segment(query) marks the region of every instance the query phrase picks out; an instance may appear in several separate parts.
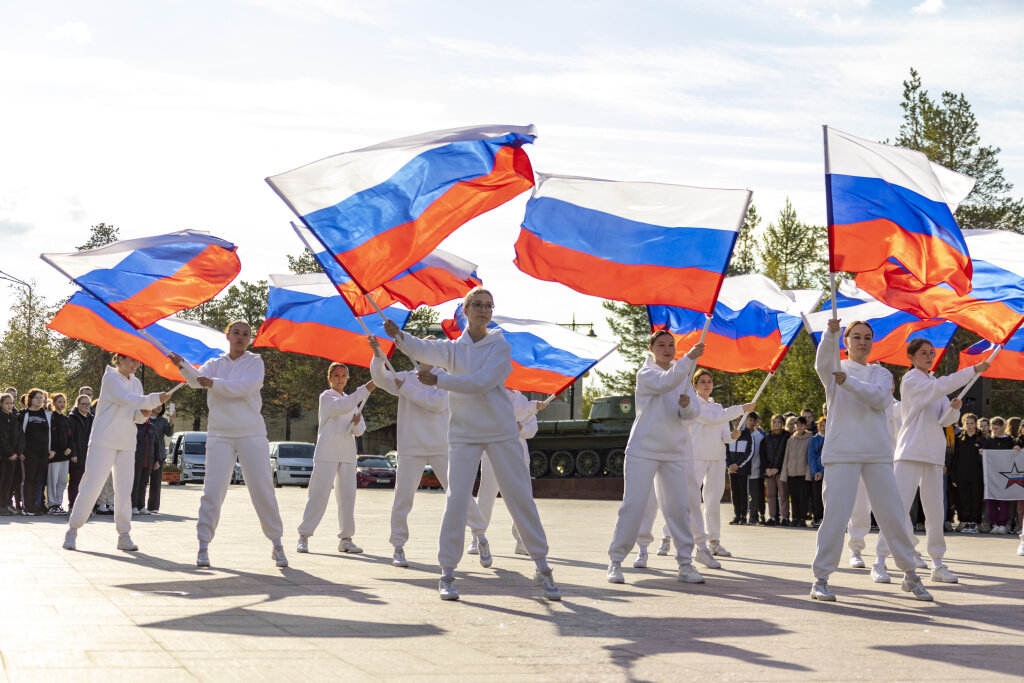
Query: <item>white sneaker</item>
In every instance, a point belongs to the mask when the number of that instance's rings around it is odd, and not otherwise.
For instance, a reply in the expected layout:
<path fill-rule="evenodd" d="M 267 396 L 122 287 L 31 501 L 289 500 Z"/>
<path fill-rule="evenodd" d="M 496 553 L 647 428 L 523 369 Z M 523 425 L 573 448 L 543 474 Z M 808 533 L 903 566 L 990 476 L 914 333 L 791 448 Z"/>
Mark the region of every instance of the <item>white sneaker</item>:
<path fill-rule="evenodd" d="M 308 553 L 308 536 L 304 535 L 300 535 L 299 538 L 296 549 L 296 553 Z"/>
<path fill-rule="evenodd" d="M 817 600 L 834 602 L 836 599 L 835 595 L 829 588 L 826 580 L 816 580 L 812 585 L 810 592 L 810 598 Z"/>
<path fill-rule="evenodd" d="M 860 553 L 858 552 L 851 552 L 849 560 L 849 567 L 857 569 L 865 568 L 866 565 Z"/>
<path fill-rule="evenodd" d="M 1006 527 L 1001 525 L 993 526 L 990 533 L 992 534 L 999 535 L 1006 534 Z"/>
<path fill-rule="evenodd" d="M 1024 540 L 1022 540 L 1017 549 L 1017 555 L 1020 556 L 1024 556 Z"/>
<path fill-rule="evenodd" d="M 534 582 L 536 586 L 541 586 L 545 598 L 552 601 L 561 601 L 561 595 L 559 590 L 553 580 L 552 570 L 544 571 L 536 571 L 534 577 Z"/>
<path fill-rule="evenodd" d="M 620 584 L 624 583 L 624 577 L 622 572 L 621 563 L 613 561 L 609 563 L 607 574 L 607 579 L 609 583 L 615 583 Z"/>
<path fill-rule="evenodd" d="M 633 568 L 646 568 L 648 565 L 648 551 L 646 546 L 640 546 L 636 558 L 633 563 Z"/>
<path fill-rule="evenodd" d="M 150 511 L 146 508 L 140 508 L 138 512 L 141 515 L 151 515 Z"/>
<path fill-rule="evenodd" d="M 403 547 L 397 547 L 394 549 L 393 560 L 393 566 L 398 567 L 404 568 L 410 566 L 405 556 Z"/>
<path fill-rule="evenodd" d="M 274 560 L 277 567 L 282 568 L 288 567 L 288 561 L 286 558 L 284 551 L 283 546 L 273 546 L 272 553 L 272 559 Z"/>
<path fill-rule="evenodd" d="M 441 600 L 448 601 L 454 601 L 459 599 L 459 595 L 455 587 L 455 580 L 454 576 L 450 577 L 442 576 L 439 582 L 439 596 Z"/>
<path fill-rule="evenodd" d="M 208 550 L 206 549 L 200 549 L 197 555 L 196 566 L 198 567 L 207 568 L 211 566 Z"/>
<path fill-rule="evenodd" d="M 467 554 L 475 555 L 478 554 L 478 541 L 475 536 L 471 538 L 471 542 L 467 550 Z"/>
<path fill-rule="evenodd" d="M 912 592 L 915 599 L 923 601 L 933 601 L 933 597 L 925 588 L 920 578 L 916 576 L 905 576 L 901 584 L 901 589 L 906 592 Z"/>
<path fill-rule="evenodd" d="M 690 564 L 680 566 L 677 574 L 676 581 L 695 584 L 700 584 L 705 582 L 704 577 Z"/>
<path fill-rule="evenodd" d="M 710 553 L 715 556 L 726 557 L 730 557 L 732 556 L 731 552 L 726 549 L 717 541 L 714 541 L 709 544 Z"/>
<path fill-rule="evenodd" d="M 517 541 L 514 552 L 515 554 L 528 556 L 529 553 L 525 546 L 521 541 Z"/>
<path fill-rule="evenodd" d="M 944 565 L 938 565 L 932 569 L 931 576 L 932 581 L 944 583 L 958 583 L 958 577 Z"/>
<path fill-rule="evenodd" d="M 363 552 L 362 548 L 353 543 L 350 538 L 345 538 L 340 540 L 338 548 L 338 552 L 358 554 Z"/>
<path fill-rule="evenodd" d="M 669 554 L 670 550 L 670 545 L 671 539 L 668 537 L 663 538 L 659 547 L 657 551 L 657 555 L 661 556 L 665 556 Z"/>
<path fill-rule="evenodd" d="M 870 578 L 876 583 L 891 583 L 891 578 L 884 564 L 874 564 L 871 569 Z"/>
<path fill-rule="evenodd" d="M 78 530 L 73 528 L 69 528 L 66 533 L 64 542 L 62 547 L 67 550 L 76 550 L 76 543 Z"/>
<path fill-rule="evenodd" d="M 138 546 L 132 540 L 128 533 L 118 535 L 117 549 L 125 551 L 138 551 Z"/>
<path fill-rule="evenodd" d="M 916 568 L 923 569 L 927 568 L 927 564 L 922 557 L 920 553 L 914 552 L 914 559 Z"/>
<path fill-rule="evenodd" d="M 697 548 L 695 554 L 694 559 L 708 568 L 715 569 L 721 568 L 721 563 L 716 559 L 706 550 L 702 548 Z"/>
<path fill-rule="evenodd" d="M 132 510 L 132 514 L 135 515 L 139 514 L 139 509 L 135 507 L 133 507 Z"/>
<path fill-rule="evenodd" d="M 493 559 L 489 549 L 489 542 L 485 540 L 480 540 L 478 543 L 478 550 L 480 565 L 484 568 L 489 568 L 493 564 Z"/>

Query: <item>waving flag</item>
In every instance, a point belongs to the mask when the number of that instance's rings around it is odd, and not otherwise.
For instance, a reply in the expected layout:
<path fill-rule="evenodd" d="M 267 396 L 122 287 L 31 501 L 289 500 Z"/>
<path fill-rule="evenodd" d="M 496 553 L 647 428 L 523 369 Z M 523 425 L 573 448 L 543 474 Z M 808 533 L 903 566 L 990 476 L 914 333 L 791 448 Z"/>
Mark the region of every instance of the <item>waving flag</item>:
<path fill-rule="evenodd" d="M 842 280 L 837 291 L 837 302 L 838 314 L 844 326 L 856 321 L 866 321 L 873 329 L 873 346 L 867 362 L 883 362 L 910 368 L 910 362 L 906 354 L 906 343 L 915 338 L 924 338 L 930 341 L 937 352 L 933 368 L 937 367 L 957 327 L 954 323 L 931 319 L 923 320 L 909 313 L 892 308 L 878 301 L 848 280 Z M 820 311 L 807 316 L 811 328 L 809 331 L 817 347 L 832 315 L 831 301 L 827 300 Z M 840 338 L 841 358 L 848 358 L 844 341 Z"/>
<path fill-rule="evenodd" d="M 927 286 L 947 282 L 959 295 L 971 291 L 972 270 L 968 247 L 953 216 L 956 209 L 974 187 L 974 179 L 933 163 L 921 152 L 877 143 L 854 137 L 825 126 L 825 152 L 830 270 L 862 273 L 878 269 L 891 257 L 897 257 L 908 271 Z"/>
<path fill-rule="evenodd" d="M 525 273 L 538 279 L 558 282 L 585 294 L 637 304 L 659 304 L 676 306 L 711 314 L 751 195 L 748 190 L 710 189 L 642 182 L 621 182 L 539 174 L 539 182 L 529 202 L 516 248 L 516 265 Z"/>
<path fill-rule="evenodd" d="M 498 206 L 533 186 L 533 170 L 522 146 L 533 142 L 537 133 L 533 126 L 482 126 L 431 132 L 333 156 L 266 179 L 269 184 L 320 240 L 330 254 L 339 261 L 360 289 L 369 292 L 426 257 L 442 240 L 467 221 Z"/>
<path fill-rule="evenodd" d="M 421 261 L 397 275 L 369 294 L 380 310 L 397 302 L 412 310 L 422 305 L 432 306 L 462 297 L 471 289 L 482 284 L 476 273 L 476 265 L 436 248 Z M 292 224 L 295 231 L 356 315 L 362 316 L 374 314 L 375 310 L 358 287 L 339 264 L 334 260 L 312 232 L 303 226 Z"/>
<path fill-rule="evenodd" d="M 303 275 L 272 275 L 266 317 L 256 336 L 253 347 L 267 347 L 368 367 L 372 358 L 372 352 L 366 340 L 366 333 L 326 275 L 318 273 Z M 394 349 L 394 342 L 384 333 L 382 320 L 376 314 L 363 320 L 371 333 L 378 337 L 382 349 L 389 357 Z M 383 312 L 401 327 L 407 322 L 410 312 L 397 307 L 389 307 Z"/>
<path fill-rule="evenodd" d="M 1019 330 L 1004 344 L 1002 349 L 992 362 L 990 368 L 981 375 L 985 377 L 1020 380 L 1024 380 L 1024 330 Z M 959 353 L 959 369 L 973 366 L 989 358 L 997 345 L 986 340 L 981 340 Z"/>
<path fill-rule="evenodd" d="M 511 347 L 512 373 L 504 384 L 510 389 L 558 394 L 605 357 L 618 348 L 618 344 L 580 334 L 553 323 L 499 316 L 494 316 L 488 327 L 500 329 Z M 452 319 L 443 321 L 442 327 L 449 338 L 457 340 L 468 325 L 460 303 Z"/>
<path fill-rule="evenodd" d="M 818 290 L 782 290 L 770 279 L 762 275 L 752 274 L 726 278 L 720 292 L 706 340 L 706 348 L 698 363 L 702 366 L 735 373 L 757 369 L 774 372 L 802 327 L 801 313 L 809 313 L 817 307 L 823 293 Z M 677 358 L 686 353 L 700 338 L 705 322 L 704 314 L 676 307 L 662 306 L 647 306 L 652 330 L 668 329 L 677 340 Z"/>
<path fill-rule="evenodd" d="M 857 285 L 880 300 L 894 307 L 924 318 L 942 318 L 956 323 L 996 343 L 1006 342 L 1024 322 L 1024 235 L 1010 231 L 972 230 L 964 233 L 972 255 L 974 276 L 972 291 L 960 297 L 947 283 L 929 288 L 896 262 L 890 261 L 877 271 L 857 276 Z"/>
<path fill-rule="evenodd" d="M 234 244 L 200 231 L 187 230 L 153 237 L 119 241 L 93 250 L 79 252 L 42 254 L 41 258 L 112 309 L 137 328 L 142 328 L 181 310 L 194 307 L 214 297 L 236 277 L 241 268 Z"/>
<path fill-rule="evenodd" d="M 110 308 L 86 292 L 78 291 L 56 314 L 47 327 L 69 337 L 82 340 L 112 353 L 117 353 L 132 357 L 150 367 L 164 378 L 175 381 L 184 381 L 177 367 L 157 348 Z M 224 333 L 196 322 L 170 316 L 143 329 L 144 331 L 180 355 L 191 364 L 197 366 L 228 351 L 229 347 Z"/>

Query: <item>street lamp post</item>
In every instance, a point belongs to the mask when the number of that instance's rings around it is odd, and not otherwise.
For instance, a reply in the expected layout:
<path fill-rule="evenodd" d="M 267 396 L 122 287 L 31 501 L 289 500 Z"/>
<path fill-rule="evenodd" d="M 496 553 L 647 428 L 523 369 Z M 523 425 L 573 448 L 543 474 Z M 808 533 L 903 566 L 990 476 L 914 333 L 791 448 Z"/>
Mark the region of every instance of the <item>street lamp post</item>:
<path fill-rule="evenodd" d="M 592 337 L 596 337 L 593 327 L 593 323 L 578 323 L 575 318 L 575 312 L 570 323 L 557 323 L 558 325 L 566 327 L 576 331 L 578 327 L 588 327 L 589 329 L 587 336 Z M 569 402 L 570 420 L 575 419 L 575 389 L 576 381 L 569 386 Z"/>
<path fill-rule="evenodd" d="M 28 294 L 28 318 L 26 322 L 26 335 L 27 339 L 25 352 L 26 368 L 29 367 L 29 362 L 31 350 L 33 309 L 33 302 L 34 298 L 32 285 L 10 274 L 0 270 L 0 280 L 4 280 L 14 284 L 19 285 L 25 288 Z"/>

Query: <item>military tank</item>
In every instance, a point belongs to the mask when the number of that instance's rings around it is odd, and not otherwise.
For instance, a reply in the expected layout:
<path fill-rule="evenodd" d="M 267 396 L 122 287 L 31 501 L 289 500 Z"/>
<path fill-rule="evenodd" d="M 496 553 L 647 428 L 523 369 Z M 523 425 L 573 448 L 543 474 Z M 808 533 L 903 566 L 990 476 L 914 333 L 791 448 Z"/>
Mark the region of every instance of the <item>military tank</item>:
<path fill-rule="evenodd" d="M 528 441 L 531 476 L 535 479 L 545 478 L 594 477 L 622 477 L 626 443 L 635 417 L 635 402 L 633 396 L 596 397 L 588 419 L 545 421 L 539 419 L 537 435 Z"/>

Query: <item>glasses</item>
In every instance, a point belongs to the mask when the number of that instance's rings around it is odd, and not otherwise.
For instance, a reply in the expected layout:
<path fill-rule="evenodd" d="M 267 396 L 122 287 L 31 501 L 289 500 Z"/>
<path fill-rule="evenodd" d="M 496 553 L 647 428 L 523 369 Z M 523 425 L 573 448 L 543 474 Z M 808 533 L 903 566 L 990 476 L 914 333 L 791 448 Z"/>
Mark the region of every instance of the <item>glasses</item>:
<path fill-rule="evenodd" d="M 469 305 L 470 308 L 479 311 L 492 311 L 495 307 L 493 303 L 488 303 L 474 302 Z"/>

